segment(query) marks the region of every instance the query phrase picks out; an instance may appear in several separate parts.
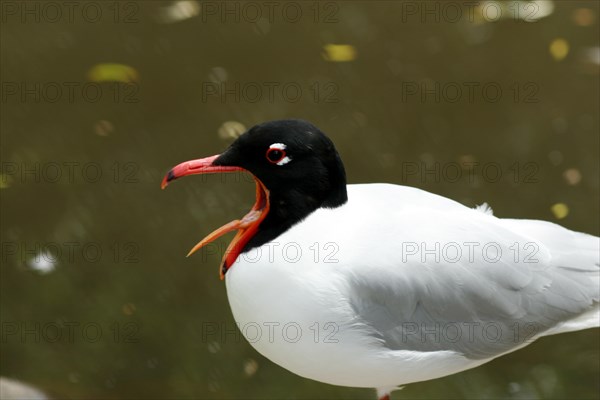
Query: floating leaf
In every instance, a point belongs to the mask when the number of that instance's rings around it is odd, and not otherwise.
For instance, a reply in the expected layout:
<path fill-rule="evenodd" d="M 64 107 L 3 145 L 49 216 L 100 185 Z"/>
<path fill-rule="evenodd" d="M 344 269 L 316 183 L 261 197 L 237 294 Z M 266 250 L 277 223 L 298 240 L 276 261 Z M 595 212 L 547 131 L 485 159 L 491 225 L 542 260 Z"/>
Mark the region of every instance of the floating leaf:
<path fill-rule="evenodd" d="M 56 267 L 57 257 L 51 253 L 47 252 L 40 252 L 26 262 L 26 264 L 29 268 L 38 272 L 42 274 L 46 274 L 52 272 Z"/>
<path fill-rule="evenodd" d="M 350 45 L 332 44 L 328 44 L 324 46 L 325 53 L 323 53 L 323 57 L 326 61 L 335 62 L 346 62 L 353 61 L 357 56 L 357 52 L 354 46 Z"/>
<path fill-rule="evenodd" d="M 551 42 L 549 50 L 551 55 L 556 61 L 560 61 L 564 59 L 568 55 L 569 51 L 569 45 L 566 40 L 561 38 L 557 38 Z"/>
<path fill-rule="evenodd" d="M 569 207 L 564 203 L 555 203 L 551 208 L 551 210 L 554 215 L 557 219 L 564 219 L 569 213 Z"/>
<path fill-rule="evenodd" d="M 93 82 L 116 82 L 131 83 L 139 81 L 139 74 L 134 68 L 123 64 L 109 63 L 99 64 L 94 66 L 89 70 L 87 75 L 89 80 Z"/>
<path fill-rule="evenodd" d="M 257 371 L 258 369 L 258 363 L 253 359 L 249 359 L 244 362 L 244 367 L 243 367 L 245 375 L 249 377 L 254 375 Z"/>
<path fill-rule="evenodd" d="M 132 303 L 127 303 L 122 306 L 122 311 L 124 315 L 131 316 L 136 310 L 136 308 L 134 304 Z"/>
<path fill-rule="evenodd" d="M 582 177 L 581 173 L 578 169 L 574 168 L 571 168 L 564 171 L 563 176 L 566 181 L 569 185 L 576 185 L 581 182 Z"/>
<path fill-rule="evenodd" d="M 94 129 L 95 133 L 100 136 L 107 136 L 114 131 L 114 127 L 110 121 L 104 120 L 100 120 L 95 124 Z"/>
<path fill-rule="evenodd" d="M 589 65 L 591 66 L 590 70 L 598 74 L 598 68 L 597 68 L 600 64 L 600 46 L 595 46 L 593 47 L 589 47 L 581 50 L 581 55 L 580 59 L 582 60 L 585 65 Z"/>
<path fill-rule="evenodd" d="M 218 135 L 222 140 L 234 139 L 238 138 L 240 135 L 246 131 L 246 127 L 242 123 L 235 121 L 226 121 L 219 127 L 218 131 Z"/>
<path fill-rule="evenodd" d="M 185 0 L 181 0 L 173 3 L 158 10 L 157 19 L 159 23 L 173 23 L 188 19 L 199 15 L 201 11 L 201 7 L 199 3 L 195 1 Z"/>
<path fill-rule="evenodd" d="M 12 178 L 11 176 L 6 174 L 0 173 L 0 189 L 5 189 L 10 187 L 13 179 Z"/>
<path fill-rule="evenodd" d="M 593 25 L 595 18 L 594 11 L 589 8 L 578 8 L 573 11 L 572 18 L 575 24 L 579 26 L 585 27 Z"/>

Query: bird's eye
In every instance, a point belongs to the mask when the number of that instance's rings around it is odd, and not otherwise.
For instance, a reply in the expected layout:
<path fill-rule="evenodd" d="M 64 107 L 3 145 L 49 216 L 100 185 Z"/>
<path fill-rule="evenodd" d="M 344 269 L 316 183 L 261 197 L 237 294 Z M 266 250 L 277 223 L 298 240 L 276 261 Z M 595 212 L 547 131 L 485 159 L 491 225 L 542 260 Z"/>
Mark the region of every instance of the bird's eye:
<path fill-rule="evenodd" d="M 275 164 L 279 162 L 284 158 L 286 154 L 284 150 L 277 149 L 275 148 L 269 148 L 267 152 L 267 158 L 270 162 Z"/>
<path fill-rule="evenodd" d="M 283 165 L 287 163 L 292 160 L 286 155 L 285 149 L 286 145 L 279 143 L 277 143 L 270 146 L 266 153 L 266 157 L 269 162 L 273 164 L 279 165 Z"/>

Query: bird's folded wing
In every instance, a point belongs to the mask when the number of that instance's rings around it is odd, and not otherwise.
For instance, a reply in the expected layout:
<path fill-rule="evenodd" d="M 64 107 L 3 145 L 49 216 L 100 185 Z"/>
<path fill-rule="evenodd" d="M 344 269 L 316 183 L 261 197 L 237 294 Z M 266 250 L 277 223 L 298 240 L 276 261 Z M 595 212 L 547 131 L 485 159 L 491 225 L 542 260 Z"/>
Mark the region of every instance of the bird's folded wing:
<path fill-rule="evenodd" d="M 384 347 L 394 350 L 439 351 L 448 350 L 460 353 L 471 359 L 482 359 L 494 357 L 517 348 L 562 323 L 598 307 L 599 293 L 599 238 L 571 231 L 543 221 L 503 220 L 487 215 L 468 218 L 460 212 L 453 215 L 436 215 L 430 211 L 417 217 L 419 224 L 411 226 L 409 234 L 389 232 L 395 237 L 396 249 L 390 249 L 389 243 L 395 243 L 388 236 L 386 248 L 372 249 L 374 253 L 384 253 L 374 259 L 375 266 L 356 266 L 348 277 L 348 295 L 351 306 L 358 317 L 357 324 L 367 327 Z M 456 261 L 456 253 L 448 247 L 445 255 L 442 247 L 454 243 L 462 248 L 462 257 Z M 496 262 L 498 248 L 503 254 Z M 407 253 L 407 241 L 413 245 Z M 391 261 L 392 252 L 397 255 Z"/>

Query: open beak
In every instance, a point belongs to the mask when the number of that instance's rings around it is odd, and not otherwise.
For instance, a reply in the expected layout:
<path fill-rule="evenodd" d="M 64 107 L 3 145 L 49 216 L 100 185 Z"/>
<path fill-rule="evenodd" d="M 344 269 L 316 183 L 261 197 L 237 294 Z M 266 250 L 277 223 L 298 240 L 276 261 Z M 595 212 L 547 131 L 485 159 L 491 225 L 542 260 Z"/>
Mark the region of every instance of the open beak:
<path fill-rule="evenodd" d="M 228 247 L 223 257 L 220 269 L 220 278 L 223 279 L 226 272 L 233 264 L 245 246 L 256 233 L 261 223 L 269 212 L 269 192 L 262 182 L 257 178 L 253 176 L 256 183 L 256 200 L 254 205 L 250 211 L 240 220 L 234 220 L 224 225 L 211 233 L 195 245 L 188 254 L 189 256 L 202 247 L 229 232 L 237 230 L 237 233 Z M 243 168 L 232 166 L 225 166 L 213 165 L 213 162 L 221 155 L 216 155 L 210 157 L 184 162 L 172 168 L 163 179 L 161 186 L 162 190 L 172 181 L 184 176 L 196 174 L 223 173 L 241 171 L 249 172 Z"/>

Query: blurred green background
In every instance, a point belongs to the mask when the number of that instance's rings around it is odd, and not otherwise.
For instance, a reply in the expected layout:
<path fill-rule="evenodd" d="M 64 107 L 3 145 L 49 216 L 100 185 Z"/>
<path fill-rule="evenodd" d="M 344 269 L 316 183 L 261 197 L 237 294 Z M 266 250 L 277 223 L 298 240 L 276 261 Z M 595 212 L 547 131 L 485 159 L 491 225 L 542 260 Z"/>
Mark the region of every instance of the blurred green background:
<path fill-rule="evenodd" d="M 212 248 L 185 259 L 186 251 L 211 230 L 246 213 L 253 201 L 253 183 L 247 179 L 214 176 L 185 179 L 162 193 L 159 187 L 163 174 L 176 163 L 221 152 L 241 130 L 270 119 L 303 118 L 315 123 L 334 140 L 345 163 L 350 183 L 387 182 L 416 186 L 472 206 L 488 201 L 498 217 L 546 219 L 572 229 L 599 235 L 599 3 L 594 1 L 482 2 L 471 3 L 378 1 L 318 2 L 200 2 L 194 1 L 76 2 L 53 9 L 46 2 L 1 2 L 1 235 L 2 239 L 0 375 L 30 383 L 56 398 L 128 398 L 180 399 L 203 398 L 374 398 L 371 390 L 336 387 L 299 378 L 258 355 L 235 331 L 223 283 L 218 279 L 219 252 Z M 478 368 L 441 379 L 409 385 L 394 398 L 599 398 L 599 334 L 597 329 L 545 338 L 524 349 Z"/>

